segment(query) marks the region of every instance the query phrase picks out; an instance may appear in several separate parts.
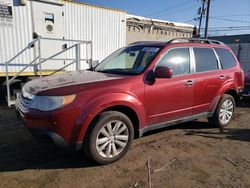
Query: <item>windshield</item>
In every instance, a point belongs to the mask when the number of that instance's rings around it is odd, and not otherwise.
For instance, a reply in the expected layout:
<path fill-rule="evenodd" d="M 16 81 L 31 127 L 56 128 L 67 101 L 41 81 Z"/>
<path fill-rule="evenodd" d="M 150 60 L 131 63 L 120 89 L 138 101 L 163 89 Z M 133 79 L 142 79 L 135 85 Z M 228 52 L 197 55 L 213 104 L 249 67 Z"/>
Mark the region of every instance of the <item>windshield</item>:
<path fill-rule="evenodd" d="M 143 72 L 151 62 L 156 55 L 160 48 L 158 47 L 133 46 L 128 47 L 122 48 L 112 54 L 101 62 L 95 69 L 95 71 L 100 72 L 102 72 L 114 74 L 129 74 L 127 75 L 139 74 Z"/>

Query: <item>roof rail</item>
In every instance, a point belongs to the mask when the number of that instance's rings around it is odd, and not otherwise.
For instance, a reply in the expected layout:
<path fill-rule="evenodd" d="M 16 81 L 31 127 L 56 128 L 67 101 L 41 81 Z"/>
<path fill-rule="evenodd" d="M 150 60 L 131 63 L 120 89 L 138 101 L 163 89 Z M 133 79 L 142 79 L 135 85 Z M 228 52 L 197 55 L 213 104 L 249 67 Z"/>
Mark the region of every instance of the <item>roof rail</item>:
<path fill-rule="evenodd" d="M 158 43 L 165 42 L 166 44 L 166 41 L 137 41 L 129 44 L 130 45 L 140 44 L 147 43 Z"/>
<path fill-rule="evenodd" d="M 173 39 L 167 42 L 169 43 L 173 43 L 186 42 L 191 42 L 200 43 L 215 44 L 219 45 L 226 46 L 224 43 L 216 40 L 207 39 L 195 38 L 177 38 Z"/>

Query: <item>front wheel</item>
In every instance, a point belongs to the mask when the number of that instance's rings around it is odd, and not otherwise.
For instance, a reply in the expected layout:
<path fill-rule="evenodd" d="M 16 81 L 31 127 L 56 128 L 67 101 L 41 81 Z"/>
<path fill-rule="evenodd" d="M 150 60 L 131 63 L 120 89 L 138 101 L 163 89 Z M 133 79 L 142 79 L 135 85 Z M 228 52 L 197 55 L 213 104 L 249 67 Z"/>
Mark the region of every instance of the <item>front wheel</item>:
<path fill-rule="evenodd" d="M 234 98 L 230 95 L 226 94 L 224 94 L 221 99 L 221 100 L 218 105 L 215 111 L 215 112 L 212 117 L 208 118 L 209 122 L 223 128 L 224 127 L 226 127 L 232 120 L 234 115 L 235 109 L 235 102 Z"/>
<path fill-rule="evenodd" d="M 120 112 L 116 111 L 108 111 L 100 114 L 97 119 L 96 122 L 91 125 L 93 127 L 88 138 L 87 143 L 87 152 L 92 159 L 98 163 L 103 164 L 108 164 L 113 162 L 121 158 L 125 155 L 127 151 L 132 142 L 134 136 L 134 132 L 133 125 L 130 119 L 124 114 Z"/>

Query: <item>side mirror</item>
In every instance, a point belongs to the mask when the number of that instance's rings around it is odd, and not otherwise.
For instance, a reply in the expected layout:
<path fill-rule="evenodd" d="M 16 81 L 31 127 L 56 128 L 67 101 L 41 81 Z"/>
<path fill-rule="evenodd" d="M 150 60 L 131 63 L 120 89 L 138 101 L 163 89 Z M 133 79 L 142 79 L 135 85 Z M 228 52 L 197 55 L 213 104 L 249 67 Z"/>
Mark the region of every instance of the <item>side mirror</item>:
<path fill-rule="evenodd" d="M 155 76 L 155 78 L 172 78 L 173 74 L 173 72 L 171 68 L 169 67 L 162 66 L 158 66 L 158 68 L 157 66 L 154 72 Z"/>

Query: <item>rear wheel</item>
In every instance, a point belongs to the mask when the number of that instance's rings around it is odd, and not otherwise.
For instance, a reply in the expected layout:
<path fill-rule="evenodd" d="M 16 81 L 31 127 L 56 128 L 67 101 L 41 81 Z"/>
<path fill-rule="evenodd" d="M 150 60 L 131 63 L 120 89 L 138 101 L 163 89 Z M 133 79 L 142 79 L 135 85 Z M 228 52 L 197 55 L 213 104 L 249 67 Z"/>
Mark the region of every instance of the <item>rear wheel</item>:
<path fill-rule="evenodd" d="M 235 102 L 234 98 L 230 95 L 226 94 L 224 94 L 221 99 L 221 100 L 218 105 L 215 111 L 215 112 L 212 117 L 208 118 L 209 122 L 216 125 L 220 127 L 226 127 L 232 120 L 234 115 L 235 109 Z"/>
<path fill-rule="evenodd" d="M 111 163 L 119 159 L 125 155 L 127 151 L 133 140 L 134 132 L 133 126 L 131 120 L 124 114 L 120 112 L 114 111 L 108 111 L 100 114 L 96 122 L 92 125 L 93 127 L 88 138 L 86 148 L 87 146 L 87 152 L 92 159 L 98 163 L 102 164 L 106 164 Z"/>

